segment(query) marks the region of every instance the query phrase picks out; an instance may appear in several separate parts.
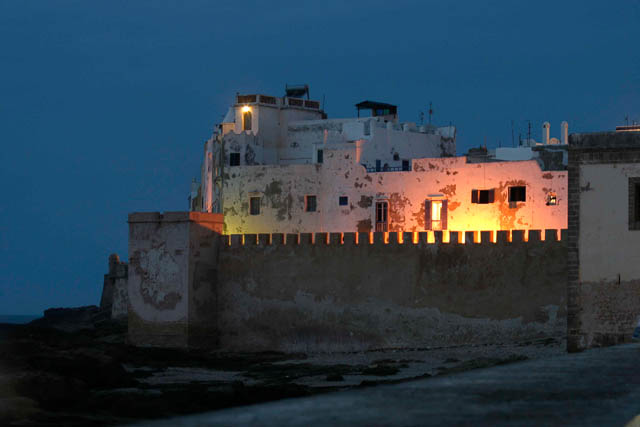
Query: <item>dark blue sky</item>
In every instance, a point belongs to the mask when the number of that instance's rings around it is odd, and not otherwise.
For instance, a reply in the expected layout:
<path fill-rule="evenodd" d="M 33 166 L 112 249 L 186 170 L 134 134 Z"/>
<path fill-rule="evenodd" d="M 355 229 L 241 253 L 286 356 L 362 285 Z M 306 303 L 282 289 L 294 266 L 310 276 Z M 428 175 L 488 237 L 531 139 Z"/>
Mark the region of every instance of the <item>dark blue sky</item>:
<path fill-rule="evenodd" d="M 329 117 L 353 116 L 355 102 L 371 99 L 398 104 L 401 120 L 416 121 L 432 100 L 435 123 L 458 125 L 458 154 L 487 141 L 487 145 L 511 144 L 511 119 L 518 130 L 526 134 L 526 120 L 533 122 L 533 136 L 539 139 L 541 121 L 551 121 L 551 135 L 559 138 L 559 122 L 567 119 L 570 132 L 609 130 L 623 123 L 625 115 L 640 122 L 640 3 L 636 1 L 605 2 L 433 1 L 232 1 L 0 1 L 0 189 L 0 314 L 37 313 L 48 307 L 98 304 L 109 252 L 127 256 L 127 212 L 145 210 L 185 210 L 190 179 L 198 174 L 203 143 L 237 91 L 282 95 L 284 83 L 310 83 L 312 98 L 325 99 Z"/>

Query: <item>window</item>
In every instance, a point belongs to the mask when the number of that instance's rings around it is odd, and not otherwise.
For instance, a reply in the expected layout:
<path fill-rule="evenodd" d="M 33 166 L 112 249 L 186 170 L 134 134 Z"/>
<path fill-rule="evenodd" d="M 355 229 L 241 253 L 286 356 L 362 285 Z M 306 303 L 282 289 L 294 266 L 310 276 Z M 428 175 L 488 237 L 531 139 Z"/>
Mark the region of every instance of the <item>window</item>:
<path fill-rule="evenodd" d="M 230 158 L 229 162 L 230 166 L 239 166 L 240 164 L 240 153 L 230 153 Z"/>
<path fill-rule="evenodd" d="M 251 111 L 244 111 L 243 114 L 243 130 L 251 130 L 252 128 L 252 115 Z"/>
<path fill-rule="evenodd" d="M 448 201 L 441 199 L 435 199 L 425 201 L 425 230 L 447 230 L 447 216 L 448 208 L 447 210 Z"/>
<path fill-rule="evenodd" d="M 318 149 L 317 152 L 317 163 L 321 164 L 322 162 L 323 164 L 323 151 L 322 149 Z"/>
<path fill-rule="evenodd" d="M 494 188 L 489 190 L 472 190 L 472 203 L 481 204 L 488 204 L 494 202 Z"/>
<path fill-rule="evenodd" d="M 261 198 L 259 197 L 250 197 L 250 215 L 259 215 L 260 213 L 260 204 Z"/>
<path fill-rule="evenodd" d="M 525 202 L 526 200 L 526 187 L 524 186 L 511 186 L 513 187 L 509 187 L 509 202 Z"/>
<path fill-rule="evenodd" d="M 547 195 L 546 205 L 549 206 L 553 206 L 557 205 L 557 196 L 555 192 L 549 192 Z"/>
<path fill-rule="evenodd" d="M 384 232 L 388 231 L 388 202 L 384 201 L 376 202 L 376 227 L 375 232 Z"/>
<path fill-rule="evenodd" d="M 399 155 L 398 153 L 394 153 L 393 158 L 394 161 L 398 161 L 400 160 Z"/>
<path fill-rule="evenodd" d="M 347 206 L 348 204 L 348 197 L 346 196 L 340 196 L 339 199 L 339 206 Z"/>
<path fill-rule="evenodd" d="M 402 171 L 410 171 L 410 164 L 409 160 L 402 160 Z"/>
<path fill-rule="evenodd" d="M 640 230 L 640 177 L 633 177 L 629 179 L 629 189 L 628 187 L 629 195 L 629 230 Z"/>
<path fill-rule="evenodd" d="M 305 196 L 305 211 L 308 212 L 315 212 L 316 210 L 316 196 L 314 195 L 309 195 Z"/>

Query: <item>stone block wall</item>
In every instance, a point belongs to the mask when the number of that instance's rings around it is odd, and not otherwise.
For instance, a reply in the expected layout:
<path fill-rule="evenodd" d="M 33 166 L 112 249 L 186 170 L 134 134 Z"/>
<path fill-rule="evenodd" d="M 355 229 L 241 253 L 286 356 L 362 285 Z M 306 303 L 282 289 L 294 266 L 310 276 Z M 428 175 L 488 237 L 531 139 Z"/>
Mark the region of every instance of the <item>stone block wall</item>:
<path fill-rule="evenodd" d="M 220 250 L 216 311 L 219 330 L 219 349 L 229 351 L 354 351 L 379 348 L 444 346 L 511 342 L 552 336 L 563 337 L 566 331 L 566 230 L 532 231 L 526 234 L 522 231 L 477 232 L 457 233 L 340 233 L 235 235 L 220 237 L 225 241 Z"/>
<path fill-rule="evenodd" d="M 222 235 L 222 216 L 217 214 L 181 213 L 130 214 L 129 315 L 129 341 L 137 346 L 209 347 L 224 351 L 355 351 L 380 348 L 441 346 L 511 342 L 554 336 L 563 338 L 566 328 L 566 232 L 558 230 L 400 233 L 346 233 Z"/>

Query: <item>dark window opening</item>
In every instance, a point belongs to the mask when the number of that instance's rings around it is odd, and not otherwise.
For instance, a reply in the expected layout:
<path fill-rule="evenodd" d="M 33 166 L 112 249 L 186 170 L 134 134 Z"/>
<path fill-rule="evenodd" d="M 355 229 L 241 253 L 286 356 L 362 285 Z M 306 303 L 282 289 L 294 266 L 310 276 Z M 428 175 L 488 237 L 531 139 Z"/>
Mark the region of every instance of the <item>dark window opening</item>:
<path fill-rule="evenodd" d="M 259 197 L 250 197 L 250 215 L 259 215 L 260 213 L 260 204 L 261 198 Z"/>
<path fill-rule="evenodd" d="M 402 163 L 402 171 L 410 171 L 410 164 L 409 160 L 403 160 Z"/>
<path fill-rule="evenodd" d="M 481 204 L 488 204 L 494 202 L 494 189 L 489 190 L 472 190 L 472 203 Z"/>
<path fill-rule="evenodd" d="M 525 202 L 526 200 L 526 187 L 524 186 L 512 186 L 514 187 L 509 187 L 509 202 Z"/>
<path fill-rule="evenodd" d="M 243 130 L 251 130 L 252 128 L 252 115 L 251 111 L 245 111 L 243 114 Z"/>
<path fill-rule="evenodd" d="M 380 172 L 381 170 L 381 160 L 376 160 L 376 172 Z"/>
<path fill-rule="evenodd" d="M 317 150 L 317 163 L 323 163 L 323 151 L 324 150 L 321 149 Z"/>
<path fill-rule="evenodd" d="M 393 158 L 394 161 L 399 161 L 399 155 L 398 153 L 394 153 Z"/>
<path fill-rule="evenodd" d="M 347 206 L 348 204 L 348 197 L 346 196 L 340 196 L 339 199 L 339 206 Z"/>
<path fill-rule="evenodd" d="M 229 162 L 230 166 L 239 166 L 240 164 L 240 153 L 230 153 L 230 160 Z"/>
<path fill-rule="evenodd" d="M 388 232 L 388 202 L 384 201 L 385 202 L 376 202 L 376 232 Z"/>
<path fill-rule="evenodd" d="M 314 195 L 307 195 L 309 196 L 305 196 L 305 211 L 308 212 L 315 212 L 316 210 L 316 196 Z"/>

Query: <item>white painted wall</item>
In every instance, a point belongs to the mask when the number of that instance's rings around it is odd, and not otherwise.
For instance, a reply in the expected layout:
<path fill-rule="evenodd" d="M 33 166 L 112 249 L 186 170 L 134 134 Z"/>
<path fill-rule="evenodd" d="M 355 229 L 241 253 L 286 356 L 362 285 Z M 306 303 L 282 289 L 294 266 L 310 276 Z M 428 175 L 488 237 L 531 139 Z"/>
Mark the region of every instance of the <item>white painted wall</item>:
<path fill-rule="evenodd" d="M 580 230 L 579 243 L 580 265 L 580 278 L 581 282 L 616 281 L 619 273 L 621 282 L 640 278 L 640 230 L 628 230 L 628 177 L 640 177 L 640 164 L 634 164 L 596 164 L 580 166 Z"/>
<path fill-rule="evenodd" d="M 231 168 L 229 177 L 224 184 L 225 233 L 332 232 L 356 231 L 367 221 L 375 227 L 375 200 L 388 200 L 390 205 L 390 231 L 424 231 L 424 202 L 430 195 L 439 194 L 448 200 L 448 229 L 453 231 L 515 229 L 558 229 L 567 227 L 567 173 L 563 171 L 542 171 L 535 160 L 519 162 L 466 163 L 466 157 L 418 159 L 413 161 L 413 171 L 369 173 L 353 160 L 357 152 L 355 144 L 345 144 L 338 150 L 326 150 L 324 165 L 308 165 L 241 167 Z M 497 195 L 495 203 L 482 205 L 471 203 L 471 189 L 493 189 Z M 508 188 L 512 185 L 525 185 L 527 189 L 527 201 L 510 205 L 508 201 Z M 250 194 L 262 196 L 261 214 L 255 217 L 248 214 Z M 304 195 L 316 195 L 318 199 L 318 212 L 304 212 Z M 555 192 L 558 200 L 557 206 L 546 206 L 548 192 Z M 347 196 L 350 202 L 346 207 L 337 205 L 339 196 Z"/>

